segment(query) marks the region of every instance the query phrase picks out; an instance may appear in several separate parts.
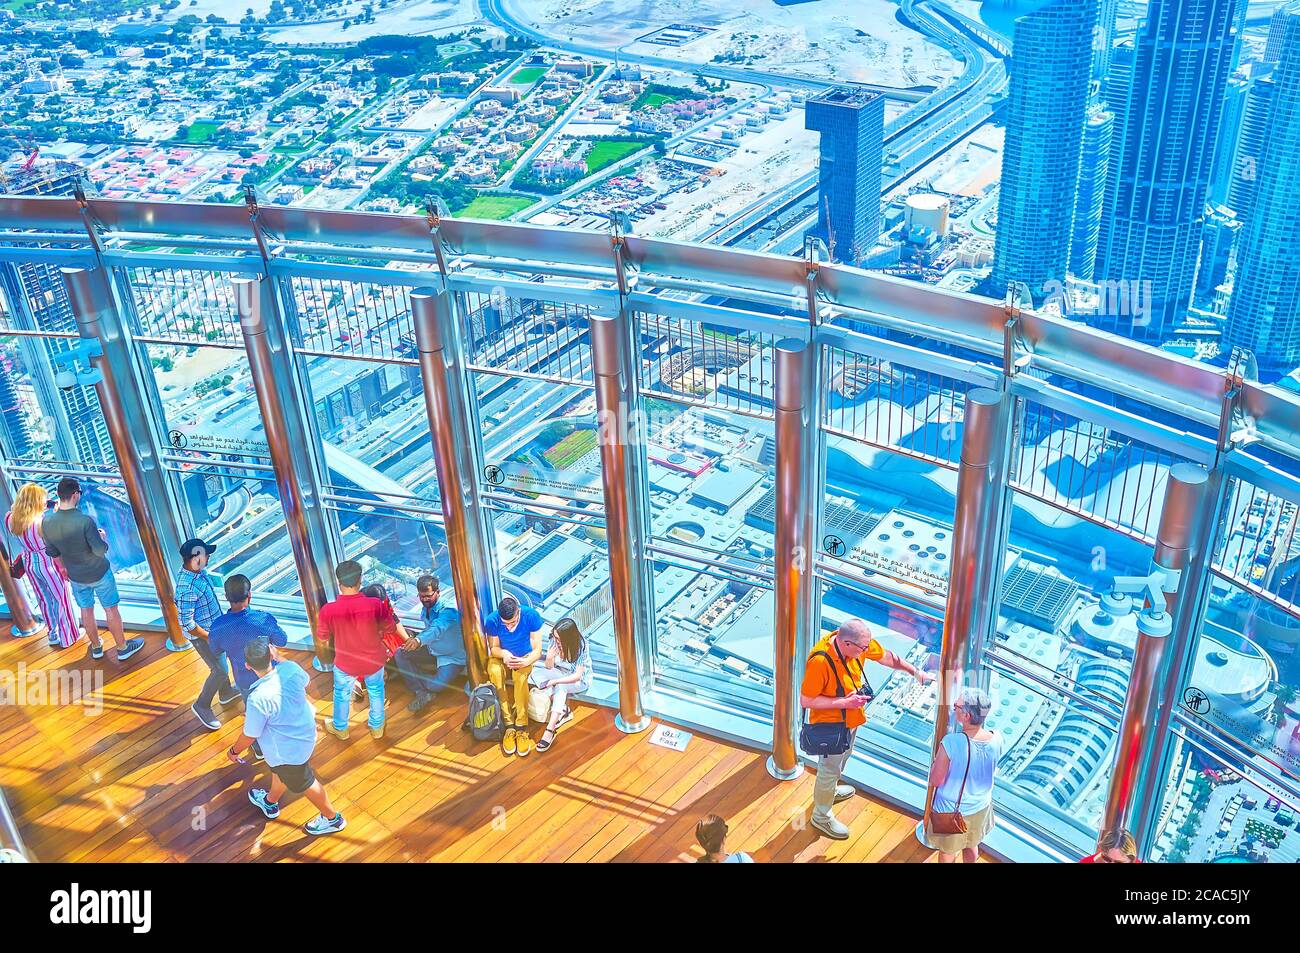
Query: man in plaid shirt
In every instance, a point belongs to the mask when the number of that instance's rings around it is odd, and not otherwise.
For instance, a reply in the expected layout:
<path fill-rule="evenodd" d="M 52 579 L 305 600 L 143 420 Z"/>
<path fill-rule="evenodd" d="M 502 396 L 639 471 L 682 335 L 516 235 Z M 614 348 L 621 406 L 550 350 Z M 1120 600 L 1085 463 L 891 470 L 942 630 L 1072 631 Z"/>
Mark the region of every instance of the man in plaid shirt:
<path fill-rule="evenodd" d="M 193 538 L 183 543 L 180 549 L 182 564 L 175 587 L 177 607 L 181 625 L 209 669 L 209 674 L 191 711 L 207 730 L 218 730 L 221 726 L 212 709 L 213 698 L 218 698 L 224 707 L 242 696 L 230 683 L 225 654 L 214 651 L 208 642 L 209 628 L 221 611 L 211 577 L 205 569 L 216 547 L 201 539 Z"/>

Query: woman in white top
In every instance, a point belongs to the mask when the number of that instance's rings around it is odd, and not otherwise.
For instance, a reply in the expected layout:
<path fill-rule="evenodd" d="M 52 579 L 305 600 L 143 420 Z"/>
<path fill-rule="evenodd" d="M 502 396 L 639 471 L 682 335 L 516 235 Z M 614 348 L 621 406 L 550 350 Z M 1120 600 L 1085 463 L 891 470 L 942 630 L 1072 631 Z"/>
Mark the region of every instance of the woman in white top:
<path fill-rule="evenodd" d="M 546 752 L 552 747 L 556 733 L 561 726 L 571 720 L 573 716 L 567 705 L 568 697 L 589 689 L 592 670 L 588 644 L 573 619 L 565 617 L 555 624 L 543 664 L 533 666 L 529 681 L 536 690 L 550 694 L 551 700 L 548 724 L 537 744 L 537 751 Z"/>
<path fill-rule="evenodd" d="M 939 852 L 939 862 L 952 864 L 960 852 L 964 863 L 974 863 L 978 858 L 980 843 L 994 827 L 993 787 L 1001 752 L 1000 736 L 983 726 L 992 706 L 987 692 L 974 688 L 965 688 L 961 693 L 954 708 L 959 730 L 945 736 L 935 756 L 930 774 L 924 830 L 926 844 Z M 931 813 L 950 813 L 959 810 L 966 820 L 967 832 L 959 834 L 936 834 L 931 830 Z"/>

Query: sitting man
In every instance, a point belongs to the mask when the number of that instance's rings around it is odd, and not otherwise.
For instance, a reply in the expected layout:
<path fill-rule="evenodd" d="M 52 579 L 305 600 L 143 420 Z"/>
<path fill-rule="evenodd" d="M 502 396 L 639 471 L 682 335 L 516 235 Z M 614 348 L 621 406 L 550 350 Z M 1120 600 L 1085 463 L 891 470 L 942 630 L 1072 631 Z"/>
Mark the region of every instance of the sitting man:
<path fill-rule="evenodd" d="M 424 575 L 416 582 L 424 628 L 419 635 L 410 637 L 395 655 L 396 667 L 414 696 L 408 707 L 409 712 L 418 713 L 429 705 L 435 694 L 445 688 L 463 681 L 467 664 L 458 611 L 453 607 L 439 605 L 440 584 L 436 576 Z"/>
<path fill-rule="evenodd" d="M 500 600 L 497 611 L 487 616 L 483 628 L 488 644 L 488 677 L 497 692 L 507 724 L 502 740 L 502 749 L 505 755 L 527 756 L 534 747 L 528 732 L 528 713 L 529 679 L 533 666 L 542 656 L 541 630 L 544 624 L 540 615 L 533 608 L 522 608 L 514 597 L 507 595 Z M 514 715 L 512 723 L 509 717 L 510 706 L 505 688 L 506 669 L 510 671 L 513 690 Z"/>

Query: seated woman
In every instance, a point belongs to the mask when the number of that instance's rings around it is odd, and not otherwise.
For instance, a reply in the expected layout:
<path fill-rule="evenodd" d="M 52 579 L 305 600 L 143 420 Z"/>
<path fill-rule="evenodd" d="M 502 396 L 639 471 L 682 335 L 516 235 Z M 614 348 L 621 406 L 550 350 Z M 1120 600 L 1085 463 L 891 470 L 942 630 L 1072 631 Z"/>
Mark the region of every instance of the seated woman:
<path fill-rule="evenodd" d="M 538 690 L 551 696 L 549 723 L 537 745 L 538 751 L 545 752 L 553 745 L 556 731 L 574 717 L 567 705 L 568 696 L 588 690 L 590 685 L 591 667 L 588 644 L 573 620 L 566 617 L 555 624 L 543 664 L 534 666 L 531 675 L 531 683 Z"/>
<path fill-rule="evenodd" d="M 696 828 L 696 837 L 705 854 L 697 859 L 697 863 L 754 863 L 752 857 L 744 852 L 727 853 L 725 842 L 728 831 L 728 826 L 723 818 L 716 814 L 710 814 L 698 822 Z"/>
<path fill-rule="evenodd" d="M 384 643 L 388 659 L 392 661 L 396 653 L 409 639 L 410 635 L 399 620 L 396 624 L 394 632 L 385 636 Z M 361 590 L 363 595 L 377 599 L 383 603 L 396 617 L 396 613 L 392 606 L 390 597 L 386 588 L 381 584 L 377 583 L 366 586 Z M 358 687 L 361 687 L 361 682 L 357 681 Z"/>

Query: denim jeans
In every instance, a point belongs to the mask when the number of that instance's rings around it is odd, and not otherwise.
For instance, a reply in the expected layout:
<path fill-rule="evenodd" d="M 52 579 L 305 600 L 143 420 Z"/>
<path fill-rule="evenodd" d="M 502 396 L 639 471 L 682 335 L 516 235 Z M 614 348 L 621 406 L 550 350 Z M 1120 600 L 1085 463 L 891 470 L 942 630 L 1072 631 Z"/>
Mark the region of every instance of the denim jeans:
<path fill-rule="evenodd" d="M 227 674 L 227 654 L 214 652 L 207 639 L 194 636 L 191 641 L 197 652 L 209 669 L 209 673 L 195 703 L 196 707 L 210 710 L 217 695 L 230 696 L 232 687 Z"/>
<path fill-rule="evenodd" d="M 334 669 L 333 726 L 340 731 L 347 729 L 352 696 L 357 678 L 341 671 L 336 665 Z M 371 729 L 381 728 L 385 722 L 384 702 L 385 698 L 384 681 L 384 672 L 382 668 L 373 674 L 363 679 L 369 698 L 369 713 L 368 724 Z"/>
<path fill-rule="evenodd" d="M 458 664 L 443 663 L 422 646 L 412 651 L 402 649 L 397 652 L 394 659 L 397 668 L 409 690 L 418 697 L 430 696 L 436 694 L 442 690 L 464 680 L 466 666 Z"/>

